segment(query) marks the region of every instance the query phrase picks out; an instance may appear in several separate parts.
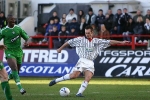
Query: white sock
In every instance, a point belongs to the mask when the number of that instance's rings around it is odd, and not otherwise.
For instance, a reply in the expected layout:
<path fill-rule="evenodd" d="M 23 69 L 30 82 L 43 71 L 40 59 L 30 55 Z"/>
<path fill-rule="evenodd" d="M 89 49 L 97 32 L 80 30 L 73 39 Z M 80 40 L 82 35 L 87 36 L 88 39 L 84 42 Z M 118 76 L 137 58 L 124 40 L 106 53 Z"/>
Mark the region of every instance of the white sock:
<path fill-rule="evenodd" d="M 80 88 L 79 89 L 77 94 L 81 93 L 82 94 L 87 87 L 88 86 L 88 82 L 87 81 L 83 81 L 83 83 L 82 83 Z"/>
<path fill-rule="evenodd" d="M 69 80 L 70 78 L 70 74 L 67 74 L 61 77 L 56 79 L 55 81 L 56 83 L 59 82 L 66 80 Z"/>

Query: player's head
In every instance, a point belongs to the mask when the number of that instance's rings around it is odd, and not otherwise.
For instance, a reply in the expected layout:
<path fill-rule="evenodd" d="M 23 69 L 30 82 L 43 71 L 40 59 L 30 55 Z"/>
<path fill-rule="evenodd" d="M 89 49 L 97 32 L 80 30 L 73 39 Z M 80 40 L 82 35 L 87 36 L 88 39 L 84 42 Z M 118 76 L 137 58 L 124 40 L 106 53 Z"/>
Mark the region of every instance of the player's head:
<path fill-rule="evenodd" d="M 8 25 L 12 26 L 15 25 L 15 20 L 13 16 L 14 15 L 8 15 L 7 18 Z"/>
<path fill-rule="evenodd" d="M 93 36 L 93 30 L 92 26 L 89 25 L 85 27 L 85 36 L 88 38 L 92 38 Z"/>

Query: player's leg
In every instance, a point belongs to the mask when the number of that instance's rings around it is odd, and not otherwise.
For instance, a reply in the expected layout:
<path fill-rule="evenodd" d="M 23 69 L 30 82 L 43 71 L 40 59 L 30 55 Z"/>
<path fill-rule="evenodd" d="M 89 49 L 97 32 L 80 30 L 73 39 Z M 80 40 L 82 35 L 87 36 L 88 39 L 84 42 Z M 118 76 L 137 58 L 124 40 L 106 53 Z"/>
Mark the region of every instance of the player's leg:
<path fill-rule="evenodd" d="M 83 64 L 78 61 L 74 68 L 74 69 L 73 73 L 67 74 L 59 78 L 52 80 L 49 84 L 49 86 L 52 86 L 59 82 L 71 79 L 74 79 L 78 77 L 83 70 L 83 68 L 79 66 L 83 66 L 81 65 Z"/>
<path fill-rule="evenodd" d="M 17 62 L 15 58 L 7 58 L 7 62 L 9 66 L 10 66 L 12 70 L 12 74 L 17 86 L 20 91 L 21 94 L 27 93 L 26 92 L 22 87 L 22 86 L 20 82 L 20 78 L 18 74 Z"/>
<path fill-rule="evenodd" d="M 11 70 L 8 76 L 8 80 L 13 79 L 12 71 Z M 7 61 L 7 56 L 6 59 Z"/>
<path fill-rule="evenodd" d="M 23 53 L 20 53 L 19 57 L 15 57 L 17 58 L 17 63 L 18 73 L 18 75 L 22 64 Z"/>
<path fill-rule="evenodd" d="M 22 54 L 20 54 L 21 56 L 19 57 L 17 57 L 17 62 L 18 74 L 19 76 L 19 72 L 22 64 L 22 58 Z M 27 93 L 26 92 L 22 87 L 21 92 L 21 94 Z"/>
<path fill-rule="evenodd" d="M 67 74 L 59 78 L 57 78 L 53 80 L 49 83 L 49 86 L 52 86 L 59 82 L 63 81 L 77 78 L 80 74 L 82 72 L 78 71 L 74 71 L 73 73 L 69 74 Z"/>
<path fill-rule="evenodd" d="M 3 90 L 7 100 L 13 100 L 12 97 L 9 84 L 8 81 L 8 75 L 6 71 L 3 66 L 2 62 L 1 62 L 0 66 L 0 70 L 1 84 L 2 90 Z"/>
<path fill-rule="evenodd" d="M 77 78 L 80 74 L 82 72 L 78 71 L 74 71 L 73 73 L 69 74 L 67 74 L 61 77 L 56 79 L 55 81 L 58 83 L 59 82 L 71 79 L 73 79 Z"/>
<path fill-rule="evenodd" d="M 18 75 L 21 67 L 21 64 L 17 64 L 18 71 Z"/>
<path fill-rule="evenodd" d="M 75 95 L 78 97 L 83 97 L 82 94 L 87 87 L 89 82 L 91 79 L 93 75 L 94 71 L 92 70 L 86 70 L 85 72 L 84 70 L 85 79 L 82 83 L 79 89 L 77 94 Z"/>
<path fill-rule="evenodd" d="M 13 79 L 12 71 L 11 71 L 8 77 L 8 80 Z M 17 64 L 18 71 L 18 75 L 19 75 L 20 67 L 21 69 L 21 64 Z"/>
<path fill-rule="evenodd" d="M 11 70 L 8 76 L 8 80 L 13 79 L 12 71 Z"/>

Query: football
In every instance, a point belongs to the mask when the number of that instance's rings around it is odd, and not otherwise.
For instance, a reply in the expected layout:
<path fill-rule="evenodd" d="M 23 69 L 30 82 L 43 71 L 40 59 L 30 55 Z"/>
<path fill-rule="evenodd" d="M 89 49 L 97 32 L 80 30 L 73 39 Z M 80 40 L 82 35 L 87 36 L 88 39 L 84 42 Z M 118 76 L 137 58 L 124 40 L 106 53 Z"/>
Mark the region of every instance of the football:
<path fill-rule="evenodd" d="M 64 96 L 62 97 L 66 96 L 69 96 L 70 92 L 70 90 L 66 87 L 62 87 L 59 92 L 60 92 L 60 96 Z"/>

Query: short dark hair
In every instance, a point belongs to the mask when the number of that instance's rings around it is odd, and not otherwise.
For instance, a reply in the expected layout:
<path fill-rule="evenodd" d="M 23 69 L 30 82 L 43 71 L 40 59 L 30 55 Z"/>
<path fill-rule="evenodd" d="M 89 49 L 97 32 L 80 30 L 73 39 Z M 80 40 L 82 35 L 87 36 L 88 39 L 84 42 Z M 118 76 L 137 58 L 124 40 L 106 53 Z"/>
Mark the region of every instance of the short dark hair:
<path fill-rule="evenodd" d="M 148 17 L 146 18 L 145 17 L 145 21 L 147 19 L 150 20 Z"/>
<path fill-rule="evenodd" d="M 63 27 L 66 28 L 66 27 L 67 26 L 63 25 L 60 27 L 63 28 Z"/>
<path fill-rule="evenodd" d="M 57 11 L 53 11 L 53 13 L 57 13 Z"/>
<path fill-rule="evenodd" d="M 13 15 L 8 15 L 7 18 L 8 19 L 11 17 L 13 17 Z"/>
<path fill-rule="evenodd" d="M 55 26 L 54 24 L 53 28 L 57 28 L 56 24 Z"/>
<path fill-rule="evenodd" d="M 54 18 L 54 20 L 60 20 L 58 18 Z"/>
<path fill-rule="evenodd" d="M 5 14 L 4 13 L 2 10 L 0 13 L 1 13 Z"/>
<path fill-rule="evenodd" d="M 50 21 L 54 21 L 55 20 L 51 18 Z"/>
<path fill-rule="evenodd" d="M 101 9 L 98 10 L 103 12 L 103 10 Z"/>
<path fill-rule="evenodd" d="M 73 11 L 74 13 L 74 9 L 72 8 L 68 11 Z"/>
<path fill-rule="evenodd" d="M 93 29 L 91 25 L 89 25 L 84 28 L 86 29 L 91 29 L 92 32 L 93 30 Z"/>
<path fill-rule="evenodd" d="M 125 10 L 127 10 L 127 8 L 122 9 Z"/>
<path fill-rule="evenodd" d="M 93 12 L 93 9 L 91 8 L 89 8 L 89 12 Z"/>
<path fill-rule="evenodd" d="M 75 17 L 71 20 L 75 20 L 76 22 L 76 18 Z"/>

